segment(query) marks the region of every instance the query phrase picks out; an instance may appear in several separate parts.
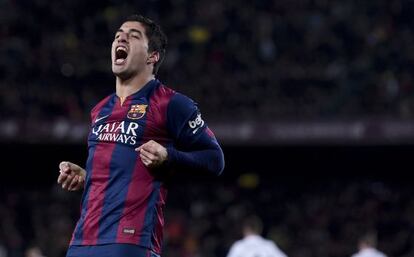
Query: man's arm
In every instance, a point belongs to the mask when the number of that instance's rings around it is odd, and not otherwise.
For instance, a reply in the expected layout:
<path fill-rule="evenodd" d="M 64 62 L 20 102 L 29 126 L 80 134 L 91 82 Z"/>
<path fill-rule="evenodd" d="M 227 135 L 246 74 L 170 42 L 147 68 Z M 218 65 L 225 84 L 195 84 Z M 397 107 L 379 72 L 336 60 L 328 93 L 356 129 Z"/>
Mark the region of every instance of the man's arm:
<path fill-rule="evenodd" d="M 140 157 L 144 164 L 146 166 L 151 168 L 160 166 L 163 164 L 170 166 L 187 168 L 191 169 L 204 170 L 217 175 L 221 174 L 224 168 L 224 155 L 219 145 L 210 139 L 209 135 L 205 136 L 201 136 L 195 145 L 193 150 L 181 151 L 171 146 L 166 148 L 152 140 L 142 145 L 135 150 L 140 153 Z"/>
<path fill-rule="evenodd" d="M 224 157 L 223 152 L 214 135 L 202 118 L 196 104 L 189 98 L 180 94 L 176 94 L 172 98 L 168 105 L 167 112 L 167 128 L 174 141 L 175 144 L 165 147 L 154 141 L 150 141 L 135 149 L 140 152 L 140 156 L 144 164 L 149 167 L 159 166 L 163 163 L 171 167 L 180 167 L 188 169 L 204 170 L 217 175 L 221 174 L 224 168 Z"/>
<path fill-rule="evenodd" d="M 224 168 L 224 155 L 218 143 L 214 140 L 207 134 L 200 136 L 190 149 L 183 150 L 179 150 L 174 147 L 167 147 L 168 157 L 167 163 L 173 166 L 188 168 L 192 169 L 203 170 L 207 171 L 216 175 L 220 175 Z"/>

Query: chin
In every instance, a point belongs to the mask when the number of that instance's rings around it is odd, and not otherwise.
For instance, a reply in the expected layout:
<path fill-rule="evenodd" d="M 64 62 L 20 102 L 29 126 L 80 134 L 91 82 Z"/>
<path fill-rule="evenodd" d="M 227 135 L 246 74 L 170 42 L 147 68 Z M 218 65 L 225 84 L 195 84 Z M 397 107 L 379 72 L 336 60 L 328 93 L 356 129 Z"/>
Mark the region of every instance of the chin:
<path fill-rule="evenodd" d="M 122 80 L 126 80 L 130 78 L 131 78 L 133 73 L 129 72 L 127 71 L 129 70 L 122 69 L 124 70 L 116 69 L 112 69 L 114 75 Z"/>
<path fill-rule="evenodd" d="M 118 75 L 126 72 L 126 67 L 122 66 L 112 65 L 112 71 L 114 75 Z"/>

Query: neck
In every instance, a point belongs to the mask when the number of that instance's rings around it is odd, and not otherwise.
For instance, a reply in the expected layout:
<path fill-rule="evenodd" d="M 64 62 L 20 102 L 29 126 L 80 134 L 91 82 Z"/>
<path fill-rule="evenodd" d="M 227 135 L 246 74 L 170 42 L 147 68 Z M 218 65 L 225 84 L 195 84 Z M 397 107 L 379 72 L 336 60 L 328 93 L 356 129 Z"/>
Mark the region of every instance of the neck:
<path fill-rule="evenodd" d="M 374 246 L 365 244 L 360 244 L 359 247 L 360 251 L 361 250 L 367 249 L 374 248 Z"/>
<path fill-rule="evenodd" d="M 257 233 L 250 231 L 244 231 L 243 236 L 244 234 L 244 237 L 255 235 L 259 235 Z"/>
<path fill-rule="evenodd" d="M 119 77 L 116 77 L 116 93 L 119 98 L 124 99 L 130 95 L 131 95 L 138 91 L 143 87 L 151 80 L 155 78 L 156 77 L 152 74 L 144 76 L 135 76 L 124 80 Z"/>

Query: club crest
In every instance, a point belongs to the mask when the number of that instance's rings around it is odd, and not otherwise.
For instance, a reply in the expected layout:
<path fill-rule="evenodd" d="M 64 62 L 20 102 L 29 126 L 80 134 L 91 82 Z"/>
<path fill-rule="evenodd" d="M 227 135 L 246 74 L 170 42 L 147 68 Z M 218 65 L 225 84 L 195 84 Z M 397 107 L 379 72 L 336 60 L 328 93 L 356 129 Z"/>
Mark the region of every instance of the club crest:
<path fill-rule="evenodd" d="M 130 119 L 138 119 L 142 118 L 145 114 L 146 113 L 146 109 L 148 105 L 144 105 L 140 104 L 142 105 L 132 105 L 129 111 L 128 112 L 127 117 Z"/>

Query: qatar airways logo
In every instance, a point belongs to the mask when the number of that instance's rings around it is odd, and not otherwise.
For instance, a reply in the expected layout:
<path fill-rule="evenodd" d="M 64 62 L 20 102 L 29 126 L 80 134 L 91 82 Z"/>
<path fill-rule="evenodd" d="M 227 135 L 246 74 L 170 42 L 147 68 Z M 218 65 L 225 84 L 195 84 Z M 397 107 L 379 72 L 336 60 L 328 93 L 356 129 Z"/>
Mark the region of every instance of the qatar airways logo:
<path fill-rule="evenodd" d="M 99 125 L 92 128 L 92 134 L 97 136 L 96 140 L 101 141 L 122 143 L 126 144 L 135 145 L 137 136 L 137 130 L 139 127 L 138 123 L 121 121 L 122 122 L 113 122 Z"/>

